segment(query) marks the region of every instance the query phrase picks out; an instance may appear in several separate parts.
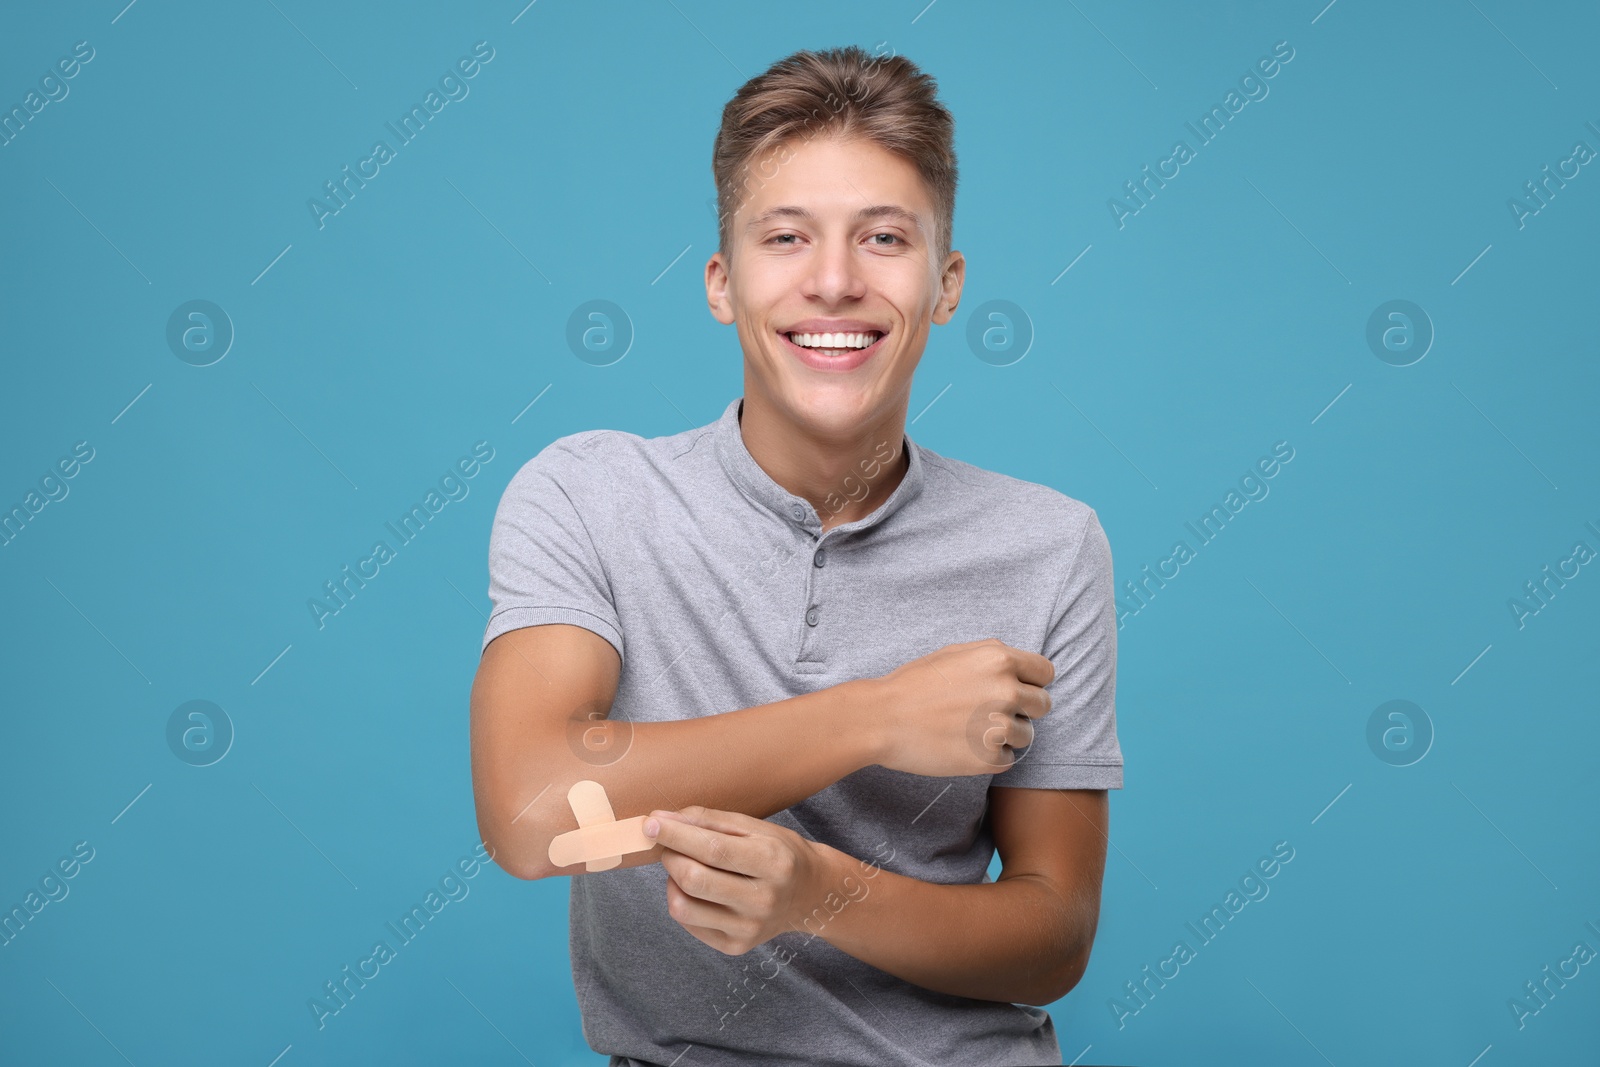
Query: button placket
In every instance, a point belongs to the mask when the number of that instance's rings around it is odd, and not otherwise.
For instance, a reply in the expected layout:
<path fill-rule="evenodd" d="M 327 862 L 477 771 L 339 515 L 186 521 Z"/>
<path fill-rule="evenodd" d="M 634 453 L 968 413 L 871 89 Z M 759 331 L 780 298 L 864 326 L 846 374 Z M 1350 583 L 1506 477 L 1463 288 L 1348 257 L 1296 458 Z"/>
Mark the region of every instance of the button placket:
<path fill-rule="evenodd" d="M 804 591 L 799 661 L 814 663 L 823 663 L 821 626 L 826 606 L 821 584 L 823 562 L 826 557 L 826 548 L 822 543 L 828 535 L 824 534 L 815 539 L 812 554 L 813 566 L 805 569 Z"/>

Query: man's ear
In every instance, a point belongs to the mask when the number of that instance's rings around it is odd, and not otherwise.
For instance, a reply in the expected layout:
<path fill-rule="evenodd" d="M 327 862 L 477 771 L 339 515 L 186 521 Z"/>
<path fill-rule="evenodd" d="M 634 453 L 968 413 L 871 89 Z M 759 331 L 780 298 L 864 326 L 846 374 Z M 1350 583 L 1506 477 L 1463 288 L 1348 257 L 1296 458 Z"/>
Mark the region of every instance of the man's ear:
<path fill-rule="evenodd" d="M 948 256 L 941 278 L 941 292 L 932 317 L 933 324 L 945 325 L 952 319 L 959 303 L 964 282 L 964 273 L 965 263 L 964 256 L 958 251 L 952 251 Z"/>
<path fill-rule="evenodd" d="M 731 325 L 735 322 L 733 307 L 729 292 L 730 278 L 725 257 L 719 250 L 707 261 L 705 272 L 705 278 L 708 306 L 714 318 L 723 325 Z"/>

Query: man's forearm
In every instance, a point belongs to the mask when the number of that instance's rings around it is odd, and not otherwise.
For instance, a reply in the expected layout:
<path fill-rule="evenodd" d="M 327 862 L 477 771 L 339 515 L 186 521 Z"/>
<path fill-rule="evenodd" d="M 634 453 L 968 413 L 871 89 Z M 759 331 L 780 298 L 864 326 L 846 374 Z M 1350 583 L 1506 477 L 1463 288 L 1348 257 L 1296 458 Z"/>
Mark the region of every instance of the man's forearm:
<path fill-rule="evenodd" d="M 660 808 L 676 809 L 697 804 L 763 818 L 785 809 L 875 761 L 878 742 L 872 719 L 882 692 L 876 679 L 862 679 L 765 705 L 676 721 L 615 724 L 607 728 L 619 753 L 615 758 L 586 752 L 579 731 L 552 735 L 534 751 L 516 752 L 515 780 L 519 782 L 500 841 L 520 858 L 516 865 L 535 876 L 583 873 L 583 867 L 551 868 L 546 854 L 551 838 L 578 825 L 566 799 L 572 783 L 586 778 L 602 784 L 619 821 Z M 635 866 L 659 860 L 661 846 L 624 856 L 621 866 Z"/>
<path fill-rule="evenodd" d="M 1094 931 L 1085 918 L 1086 910 L 1073 907 L 1048 880 L 1029 874 L 992 883 L 952 885 L 926 882 L 868 865 L 824 845 L 833 872 L 827 882 L 835 889 L 801 920 L 801 932 L 817 933 L 838 949 L 885 972 L 937 992 L 985 1000 L 1043 1005 L 1062 997 L 1075 985 L 1085 966 Z"/>

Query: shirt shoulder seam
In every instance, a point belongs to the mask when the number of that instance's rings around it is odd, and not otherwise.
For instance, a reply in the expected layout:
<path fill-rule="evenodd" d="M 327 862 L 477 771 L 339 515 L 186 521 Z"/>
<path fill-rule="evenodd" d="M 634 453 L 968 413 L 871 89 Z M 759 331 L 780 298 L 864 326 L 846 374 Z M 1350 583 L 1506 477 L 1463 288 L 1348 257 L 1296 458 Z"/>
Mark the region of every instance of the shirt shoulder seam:
<path fill-rule="evenodd" d="M 601 550 L 601 543 L 595 536 L 593 529 L 567 487 L 558 477 L 552 477 L 551 481 L 566 500 L 583 528 L 600 568 L 601 576 L 604 580 L 607 597 L 615 609 L 616 601 L 615 591 L 610 572 L 607 567 L 605 557 Z M 577 443 L 576 447 L 569 446 L 573 451 L 582 453 L 582 458 L 587 460 L 591 458 L 590 453 L 595 444 L 609 431 L 602 430 L 580 432 L 588 434 L 587 439 Z"/>
<path fill-rule="evenodd" d="M 1087 533 L 1091 525 L 1098 522 L 1097 514 L 1093 508 L 1088 508 L 1088 513 L 1082 525 L 1078 541 L 1070 559 L 1064 569 L 1051 606 L 1048 623 L 1056 619 L 1061 599 L 1069 576 L 1073 573 L 1087 538 Z"/>

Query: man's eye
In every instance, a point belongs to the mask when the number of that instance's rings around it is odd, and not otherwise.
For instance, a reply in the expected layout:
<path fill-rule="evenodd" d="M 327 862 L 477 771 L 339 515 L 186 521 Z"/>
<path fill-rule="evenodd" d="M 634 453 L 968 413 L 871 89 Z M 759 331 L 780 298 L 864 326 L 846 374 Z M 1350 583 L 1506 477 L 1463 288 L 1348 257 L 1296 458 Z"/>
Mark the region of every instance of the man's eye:
<path fill-rule="evenodd" d="M 794 234 L 780 234 L 770 239 L 769 243 L 772 242 L 781 241 L 786 238 L 794 238 L 798 236 Z"/>
<path fill-rule="evenodd" d="M 875 238 L 879 238 L 886 237 L 897 242 L 901 240 L 897 235 L 890 233 L 879 233 L 872 235 Z"/>

